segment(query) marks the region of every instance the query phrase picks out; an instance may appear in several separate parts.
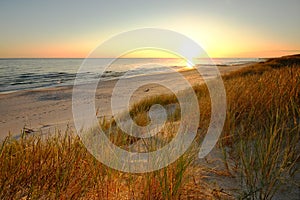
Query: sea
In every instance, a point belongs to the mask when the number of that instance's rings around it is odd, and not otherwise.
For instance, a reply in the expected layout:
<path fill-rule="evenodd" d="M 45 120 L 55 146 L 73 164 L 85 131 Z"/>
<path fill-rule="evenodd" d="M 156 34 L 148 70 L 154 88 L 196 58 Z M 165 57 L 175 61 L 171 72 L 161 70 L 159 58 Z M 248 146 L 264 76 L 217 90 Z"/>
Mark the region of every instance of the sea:
<path fill-rule="evenodd" d="M 83 65 L 84 59 L 80 58 L 20 58 L 16 59 L 12 58 L 7 59 L 1 58 L 0 61 L 0 93 L 8 93 L 23 90 L 28 90 L 40 88 L 44 88 L 64 86 L 73 86 L 79 68 Z M 130 71 L 132 76 L 143 76 L 158 73 L 163 73 L 166 67 L 172 68 L 176 70 L 188 69 L 189 63 L 182 59 L 176 58 L 119 58 L 106 67 L 104 72 L 100 74 L 97 69 L 103 66 L 107 62 L 106 58 L 97 58 L 97 66 L 89 71 L 85 71 L 83 75 L 88 80 L 92 81 L 101 79 L 103 81 L 115 79 L 122 77 L 126 72 Z M 257 58 L 224 58 L 202 59 L 198 58 L 193 61 L 194 66 L 209 66 L 213 65 L 222 66 L 228 66 L 237 65 L 261 61 L 263 59 Z"/>

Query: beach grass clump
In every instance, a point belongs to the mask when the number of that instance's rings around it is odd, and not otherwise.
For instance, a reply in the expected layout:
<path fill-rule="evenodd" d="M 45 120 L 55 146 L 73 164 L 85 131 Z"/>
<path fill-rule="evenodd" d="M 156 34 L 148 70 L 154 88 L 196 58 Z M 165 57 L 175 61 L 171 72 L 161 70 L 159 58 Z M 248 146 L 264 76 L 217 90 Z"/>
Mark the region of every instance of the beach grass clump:
<path fill-rule="evenodd" d="M 191 153 L 187 153 L 183 155 L 176 161 L 167 167 L 158 171 L 140 174 L 133 174 L 121 172 L 110 168 L 102 164 L 89 153 L 78 136 L 76 136 L 71 132 L 66 133 L 58 133 L 47 138 L 37 135 L 27 135 L 23 134 L 18 140 L 8 136 L 3 142 L 0 150 L 0 165 L 1 169 L 0 174 L 0 198 L 3 199 L 170 199 L 179 198 L 181 186 L 186 180 L 187 168 L 192 160 Z M 120 142 L 124 138 L 113 138 Z"/>
<path fill-rule="evenodd" d="M 257 65 L 258 67 L 245 68 L 228 76 L 225 83 L 228 101 L 228 111 L 223 133 L 222 146 L 232 147 L 229 154 L 236 162 L 236 171 L 240 179 L 240 197 L 252 199 L 272 199 L 278 190 L 287 183 L 291 184 L 293 175 L 297 172 L 299 166 L 300 150 L 300 82 L 300 67 L 299 58 L 289 61 L 286 59 L 271 60 Z M 285 63 L 293 65 L 284 65 Z"/>
<path fill-rule="evenodd" d="M 286 185 L 291 185 L 295 188 L 299 187 L 300 183 L 293 179 L 295 173 L 299 173 L 300 147 L 300 55 L 275 59 L 270 59 L 265 62 L 260 63 L 244 68 L 223 76 L 224 83 L 227 97 L 227 110 L 226 119 L 221 137 L 218 144 L 224 155 L 224 165 L 228 172 L 231 176 L 239 179 L 239 185 L 234 186 L 234 197 L 244 199 L 271 199 L 278 194 L 278 190 L 284 190 Z M 201 120 L 199 126 L 200 130 L 205 129 L 200 133 L 205 133 L 209 122 L 211 112 L 209 94 L 205 84 L 194 87 L 199 100 L 199 105 L 201 113 Z M 228 160 L 233 160 L 234 164 L 231 168 Z"/>

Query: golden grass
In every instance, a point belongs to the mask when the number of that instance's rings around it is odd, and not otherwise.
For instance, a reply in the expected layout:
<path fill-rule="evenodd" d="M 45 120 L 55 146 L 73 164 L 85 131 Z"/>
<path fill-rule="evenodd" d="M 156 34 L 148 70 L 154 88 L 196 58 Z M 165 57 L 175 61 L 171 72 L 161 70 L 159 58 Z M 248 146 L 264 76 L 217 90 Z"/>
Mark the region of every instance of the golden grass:
<path fill-rule="evenodd" d="M 229 155 L 236 161 L 237 171 L 240 177 L 240 197 L 254 199 L 271 199 L 282 185 L 292 180 L 290 177 L 298 170 L 296 165 L 299 161 L 300 117 L 300 55 L 288 58 L 272 59 L 249 68 L 246 68 L 225 77 L 225 83 L 228 99 L 228 109 L 227 118 L 223 132 L 222 146 L 231 146 Z"/>
<path fill-rule="evenodd" d="M 196 159 L 198 144 L 205 133 L 210 120 L 210 99 L 205 84 L 193 87 L 198 97 L 201 114 L 201 120 L 197 137 L 191 148 L 175 162 L 163 169 L 154 172 L 142 174 L 129 174 L 110 169 L 97 161 L 85 148 L 78 137 L 69 130 L 64 133 L 57 133 L 53 136 L 45 138 L 35 135 L 23 135 L 19 140 L 8 137 L 2 142 L 0 150 L 0 199 L 188 199 L 209 199 L 222 198 L 219 192 L 211 190 L 204 180 L 193 180 L 193 176 L 196 172 L 201 174 L 201 170 L 192 162 Z M 237 198 L 260 199 L 271 199 L 282 185 L 290 179 L 297 171 L 297 165 L 299 161 L 300 113 L 300 55 L 269 60 L 240 70 L 224 76 L 228 107 L 227 116 L 219 146 L 223 149 L 224 159 L 228 172 L 239 178 L 240 183 L 238 192 L 234 193 Z M 145 125 L 150 122 L 147 113 L 153 103 L 165 106 L 178 103 L 175 95 L 163 95 L 146 99 L 132 107 L 130 114 L 138 124 Z M 124 147 L 138 141 L 138 139 L 127 135 L 120 131 L 113 120 L 103 119 L 100 123 L 112 142 Z M 168 116 L 169 123 L 164 132 L 171 135 L 170 132 L 176 132 L 176 121 L 180 121 L 180 110 L 177 106 L 172 116 Z M 236 168 L 229 168 L 227 162 L 228 158 L 234 160 Z"/>

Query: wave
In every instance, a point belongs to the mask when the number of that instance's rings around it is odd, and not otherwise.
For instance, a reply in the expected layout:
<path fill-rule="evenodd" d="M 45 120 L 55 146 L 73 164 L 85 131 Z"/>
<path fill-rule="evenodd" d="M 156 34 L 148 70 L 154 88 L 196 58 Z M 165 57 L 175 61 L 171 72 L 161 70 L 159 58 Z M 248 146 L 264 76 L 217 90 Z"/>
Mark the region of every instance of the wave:
<path fill-rule="evenodd" d="M 99 79 L 106 80 L 110 80 L 121 76 L 126 72 L 105 71 L 100 77 L 96 73 L 88 72 L 80 74 L 73 73 L 59 72 L 52 72 L 44 74 L 32 73 L 24 73 L 17 75 L 14 77 L 1 77 L 0 90 L 1 93 L 5 92 L 22 90 L 27 89 L 31 89 L 49 87 L 51 87 L 73 85 L 76 76 L 83 76 L 87 80 L 91 80 L 91 81 L 101 78 Z"/>

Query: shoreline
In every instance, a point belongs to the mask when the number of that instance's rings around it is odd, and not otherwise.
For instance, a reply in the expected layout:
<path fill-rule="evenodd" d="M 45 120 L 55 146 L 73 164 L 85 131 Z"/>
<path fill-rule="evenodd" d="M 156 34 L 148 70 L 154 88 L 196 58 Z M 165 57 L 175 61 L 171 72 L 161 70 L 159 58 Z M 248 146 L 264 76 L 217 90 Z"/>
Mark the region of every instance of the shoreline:
<path fill-rule="evenodd" d="M 59 130 L 63 131 L 68 127 L 73 129 L 74 126 L 72 110 L 72 95 L 73 85 L 68 86 L 61 86 L 45 88 L 39 88 L 6 93 L 0 93 L 1 106 L 0 111 L 1 118 L 0 123 L 1 128 L 0 135 L 0 140 L 4 139 L 9 133 L 13 136 L 18 136 L 24 128 L 27 128 L 28 132 L 41 132 L 45 134 Z M 112 115 L 110 109 L 110 99 L 114 86 L 119 79 L 110 80 L 102 81 L 100 87 L 98 86 L 95 96 L 96 98 L 96 106 L 100 113 L 98 117 L 111 117 Z M 131 98 L 131 105 L 147 97 L 157 95 L 171 93 L 165 87 L 155 84 L 151 84 L 140 87 Z M 160 74 L 148 75 L 131 77 L 125 80 L 129 83 L 132 82 L 137 82 L 142 79 L 147 78 L 154 78 L 167 84 L 175 84 L 177 82 L 167 77 L 171 75 L 162 73 Z M 191 85 L 200 84 L 203 80 L 195 68 L 190 70 L 185 70 L 180 72 Z M 218 66 L 221 75 L 223 75 L 244 67 L 255 64 L 256 63 L 246 63 L 248 64 L 229 66 Z"/>
<path fill-rule="evenodd" d="M 73 83 L 67 83 L 65 84 L 58 85 L 58 84 L 47 85 L 49 86 L 34 87 L 21 89 L 9 90 L 0 91 L 0 95 L 3 95 L 18 92 L 27 91 L 44 90 L 58 88 L 69 88 L 73 86 L 75 84 Z M 259 57 L 257 61 L 251 61 L 245 62 L 238 64 L 221 64 L 207 65 L 203 65 L 203 67 L 207 67 L 214 66 L 220 68 L 227 68 L 238 67 L 242 66 L 255 64 L 257 63 L 266 61 L 267 59 L 260 58 Z M 171 73 L 169 72 L 164 72 L 156 73 L 158 72 L 150 74 L 138 74 L 127 77 L 128 79 L 137 77 L 142 76 L 152 76 L 158 74 L 167 73 Z M 112 76 L 109 78 L 101 80 L 104 82 L 109 81 L 115 81 L 120 80 L 118 79 L 122 77 L 122 75 L 118 76 Z M 196 69 L 184 68 L 177 70 L 174 69 L 174 72 L 184 72 L 194 70 Z M 171 66 L 174 67 L 178 67 L 176 66 Z M 196 66 L 199 65 L 198 63 Z"/>

